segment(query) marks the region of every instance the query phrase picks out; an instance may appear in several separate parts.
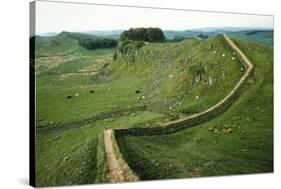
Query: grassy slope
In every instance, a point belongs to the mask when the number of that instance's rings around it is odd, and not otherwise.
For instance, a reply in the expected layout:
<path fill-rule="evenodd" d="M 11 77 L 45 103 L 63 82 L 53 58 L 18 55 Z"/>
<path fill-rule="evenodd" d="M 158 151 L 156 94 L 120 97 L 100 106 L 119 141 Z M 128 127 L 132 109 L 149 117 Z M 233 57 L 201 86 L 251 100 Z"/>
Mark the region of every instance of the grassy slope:
<path fill-rule="evenodd" d="M 267 172 L 273 172 L 273 49 L 270 47 L 240 41 L 236 41 L 237 44 L 254 63 L 256 67 L 255 74 L 248 84 L 242 96 L 222 115 L 210 121 L 192 128 L 173 134 L 165 136 L 145 137 L 123 137 L 118 139 L 123 155 L 133 170 L 143 179 L 178 178 L 186 177 L 207 176 L 237 174 Z M 229 128 L 233 129 L 231 133 L 226 134 L 222 131 Z M 213 127 L 213 131 L 208 130 Z"/>
<path fill-rule="evenodd" d="M 105 70 L 105 81 L 100 83 L 94 80 L 92 75 L 73 75 L 65 79 L 66 74 L 76 72 L 80 69 L 90 67 L 98 70 L 111 60 L 105 53 L 99 56 L 82 56 L 81 58 L 69 61 L 65 61 L 56 67 L 49 69 L 37 76 L 37 115 L 38 125 L 45 125 L 51 122 L 68 122 L 86 118 L 97 113 L 127 107 L 146 104 L 151 109 L 156 111 L 173 112 L 178 111 L 189 114 L 198 112 L 214 104 L 224 97 L 231 90 L 242 74 L 239 70 L 241 66 L 236 60 L 232 60 L 232 53 L 219 37 L 203 41 L 192 39 L 178 43 L 156 44 L 146 45 L 140 52 L 135 63 L 129 65 L 124 63 L 124 59 L 119 60 L 109 65 Z M 206 70 L 201 81 L 194 82 L 194 74 L 190 73 L 189 67 L 194 65 L 199 65 Z M 71 99 L 66 99 L 67 96 L 75 94 L 79 92 L 79 96 Z M 209 50 L 206 48 L 212 44 L 214 49 Z M 210 77 L 212 80 L 212 85 L 208 84 Z M 90 90 L 96 90 L 94 94 L 89 93 Z M 137 98 L 144 96 L 145 99 L 137 100 Z M 135 93 L 136 90 L 141 90 L 140 94 Z M 221 56 L 225 53 L 225 57 Z"/>
<path fill-rule="evenodd" d="M 196 113 L 214 104 L 224 97 L 231 90 L 242 74 L 240 70 L 241 66 L 235 58 L 228 46 L 224 42 L 221 36 L 209 39 L 204 41 L 193 38 L 177 43 L 153 44 L 149 44 L 145 46 L 139 51 L 135 62 L 130 64 L 125 64 L 126 60 L 122 59 L 115 62 L 110 66 L 112 70 L 117 70 L 107 77 L 113 79 L 123 77 L 137 77 L 146 79 L 146 85 L 140 87 L 146 99 L 142 101 L 156 111 L 179 111 L 185 113 Z M 195 83 L 195 74 L 190 72 L 190 67 L 197 65 L 204 69 L 203 79 Z M 212 80 L 212 85 L 209 84 L 209 80 Z M 212 49 L 207 48 L 212 44 Z"/>
<path fill-rule="evenodd" d="M 100 84 L 92 81 L 94 72 L 98 72 L 103 67 L 111 62 L 114 49 L 98 49 L 93 51 L 84 49 L 79 46 L 77 40 L 82 35 L 65 32 L 53 37 L 39 37 L 36 51 L 40 56 L 36 56 L 36 95 L 37 93 L 36 106 L 37 111 L 36 114 L 37 126 L 74 121 L 86 118 L 100 112 L 111 111 L 117 109 L 129 107 L 137 105 L 135 92 L 136 88 L 144 83 L 145 79 L 133 78 L 124 78 L 120 80 Z M 59 40 L 62 46 L 66 48 L 50 48 L 51 42 Z M 71 99 L 65 97 L 74 95 L 79 92 L 79 96 Z M 41 53 L 49 53 L 48 57 L 44 57 Z M 92 89 L 96 92 L 93 94 L 89 93 Z M 73 53 L 66 53 L 74 49 Z M 71 44 L 70 41 L 77 41 Z M 41 42 L 42 38 L 46 41 Z M 55 52 L 49 52 L 50 49 Z"/>
<path fill-rule="evenodd" d="M 88 34 L 80 33 L 61 32 L 60 34 L 54 36 L 50 36 L 46 37 L 36 36 L 35 41 L 36 50 L 35 53 L 36 57 L 40 57 L 59 56 L 64 56 L 70 54 L 80 53 L 83 52 L 87 52 L 87 50 L 80 46 L 78 42 L 79 39 L 92 38 L 97 38 L 96 36 Z"/>
<path fill-rule="evenodd" d="M 69 38 L 65 38 L 60 36 L 42 37 L 37 36 L 35 42 L 36 40 L 35 46 L 36 44 L 36 57 L 53 56 L 60 56 L 75 52 L 76 51 L 80 49 L 82 49 L 79 45 L 77 40 Z"/>

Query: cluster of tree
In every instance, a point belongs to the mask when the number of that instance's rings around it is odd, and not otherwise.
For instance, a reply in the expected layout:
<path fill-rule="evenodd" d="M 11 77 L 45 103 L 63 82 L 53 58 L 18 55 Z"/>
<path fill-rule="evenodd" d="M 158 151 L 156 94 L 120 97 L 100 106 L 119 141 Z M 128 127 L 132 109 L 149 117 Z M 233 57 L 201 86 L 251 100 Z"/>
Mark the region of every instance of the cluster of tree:
<path fill-rule="evenodd" d="M 165 37 L 163 31 L 159 28 L 146 28 L 140 27 L 142 28 L 130 28 L 129 30 L 125 31 L 121 34 L 120 39 L 122 41 L 128 40 L 139 41 L 156 42 L 161 42 L 165 40 Z"/>
<path fill-rule="evenodd" d="M 80 39 L 79 41 L 79 44 L 83 47 L 87 49 L 92 50 L 99 48 L 111 48 L 116 47 L 118 42 L 116 41 L 118 40 L 110 39 L 102 38 L 104 39 L 96 38 L 88 38 L 84 39 Z"/>

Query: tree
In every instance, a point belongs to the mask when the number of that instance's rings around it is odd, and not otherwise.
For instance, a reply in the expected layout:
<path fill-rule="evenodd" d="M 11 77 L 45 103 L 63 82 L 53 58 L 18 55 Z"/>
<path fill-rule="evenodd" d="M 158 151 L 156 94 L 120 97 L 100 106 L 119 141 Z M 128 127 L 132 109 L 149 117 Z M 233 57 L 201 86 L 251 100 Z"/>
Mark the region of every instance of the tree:
<path fill-rule="evenodd" d="M 163 31 L 159 28 L 148 28 L 145 33 L 145 41 L 152 42 L 160 42 L 164 40 L 165 38 Z"/>
<path fill-rule="evenodd" d="M 120 37 L 120 41 L 130 40 L 135 41 L 139 41 L 156 42 L 161 42 L 166 39 L 165 38 L 163 31 L 159 28 L 146 28 L 140 27 L 142 28 L 131 28 L 128 30 L 123 32 Z"/>
<path fill-rule="evenodd" d="M 79 40 L 79 44 L 83 47 L 87 49 L 92 50 L 99 48 L 112 48 L 117 46 L 117 41 L 113 39 L 101 38 L 94 38 L 96 39 L 88 38 L 84 38 L 86 39 L 81 39 Z"/>

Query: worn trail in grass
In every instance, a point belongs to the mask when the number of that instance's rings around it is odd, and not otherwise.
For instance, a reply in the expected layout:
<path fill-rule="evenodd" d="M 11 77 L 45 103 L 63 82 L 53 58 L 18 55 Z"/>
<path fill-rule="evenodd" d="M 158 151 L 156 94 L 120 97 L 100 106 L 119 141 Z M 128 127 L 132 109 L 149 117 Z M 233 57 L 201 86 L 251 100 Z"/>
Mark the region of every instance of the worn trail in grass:
<path fill-rule="evenodd" d="M 112 137 L 113 131 L 112 129 L 108 129 L 104 131 L 104 142 L 105 152 L 107 160 L 108 166 L 108 174 L 107 179 L 108 177 L 109 182 L 115 183 L 116 182 L 135 181 L 139 180 L 139 178 L 135 175 L 131 173 L 131 169 L 129 168 L 127 164 L 123 159 L 123 158 L 118 157 L 118 154 L 116 153 L 116 149 L 114 149 L 114 144 L 113 146 Z"/>

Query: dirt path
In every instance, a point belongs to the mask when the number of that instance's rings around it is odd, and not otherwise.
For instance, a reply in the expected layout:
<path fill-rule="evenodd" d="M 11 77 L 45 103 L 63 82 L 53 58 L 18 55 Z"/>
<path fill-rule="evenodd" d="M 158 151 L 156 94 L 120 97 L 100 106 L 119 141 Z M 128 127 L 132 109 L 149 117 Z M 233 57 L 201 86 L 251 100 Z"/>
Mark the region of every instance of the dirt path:
<path fill-rule="evenodd" d="M 133 173 L 125 161 L 117 155 L 116 149 L 114 147 L 114 143 L 112 140 L 113 134 L 113 130 L 111 129 L 106 129 L 104 132 L 104 138 L 105 150 L 108 166 L 109 172 L 107 176 L 110 183 L 111 182 L 112 183 L 129 181 L 135 181 L 139 180 L 137 176 L 133 174 Z"/>

